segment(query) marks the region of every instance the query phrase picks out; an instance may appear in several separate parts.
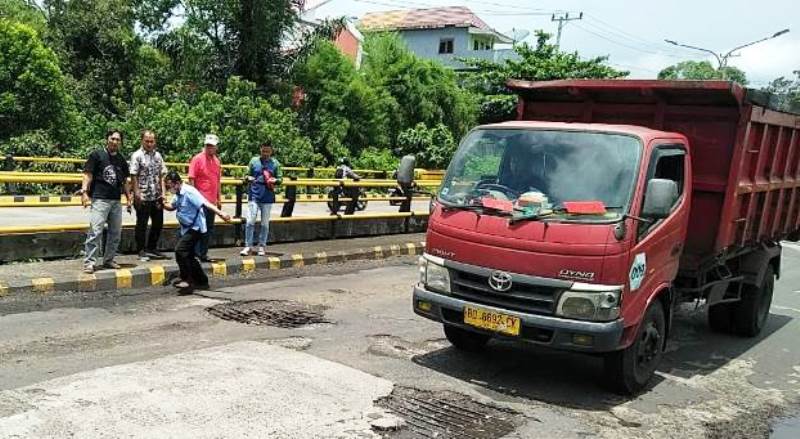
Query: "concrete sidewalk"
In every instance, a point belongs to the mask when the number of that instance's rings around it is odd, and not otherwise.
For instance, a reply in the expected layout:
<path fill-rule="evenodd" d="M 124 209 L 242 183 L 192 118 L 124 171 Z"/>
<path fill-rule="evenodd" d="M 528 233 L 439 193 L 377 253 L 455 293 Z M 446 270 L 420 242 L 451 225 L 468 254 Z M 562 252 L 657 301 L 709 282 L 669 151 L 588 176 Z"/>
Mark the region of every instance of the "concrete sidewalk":
<path fill-rule="evenodd" d="M 46 294 L 58 291 L 78 291 L 82 292 L 103 291 L 166 285 L 179 274 L 172 253 L 165 253 L 169 259 L 140 262 L 136 255 L 120 255 L 115 260 L 123 267 L 118 270 L 101 270 L 91 274 L 82 273 L 82 259 L 77 259 L 0 265 L 0 296 L 24 294 Z M 267 247 L 267 257 L 254 256 L 244 257 L 239 255 L 240 248 L 212 248 L 209 253 L 214 262 L 203 265 L 210 278 L 223 278 L 233 274 L 253 272 L 257 270 L 271 270 L 353 260 L 371 260 L 400 255 L 420 255 L 424 247 L 424 234 L 397 234 L 362 238 L 300 242 L 271 245 Z"/>

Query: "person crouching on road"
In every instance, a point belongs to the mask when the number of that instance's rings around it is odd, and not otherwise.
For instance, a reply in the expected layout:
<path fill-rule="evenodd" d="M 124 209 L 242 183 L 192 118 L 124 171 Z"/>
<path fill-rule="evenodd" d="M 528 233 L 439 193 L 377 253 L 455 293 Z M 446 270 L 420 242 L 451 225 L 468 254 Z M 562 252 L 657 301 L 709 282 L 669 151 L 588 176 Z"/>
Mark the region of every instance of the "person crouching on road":
<path fill-rule="evenodd" d="M 181 290 L 181 294 L 189 294 L 196 288 L 208 288 L 208 279 L 199 262 L 195 250 L 197 244 L 207 232 L 206 219 L 206 212 L 210 212 L 221 217 L 224 221 L 229 222 L 232 218 L 223 212 L 216 206 L 205 199 L 195 187 L 184 185 L 180 176 L 176 171 L 170 171 L 164 179 L 168 190 L 175 195 L 170 203 L 163 206 L 167 211 L 176 211 L 176 217 L 180 226 L 180 235 L 175 250 L 175 256 L 180 272 L 180 282 L 173 285 Z"/>
<path fill-rule="evenodd" d="M 268 240 L 270 215 L 272 206 L 275 201 L 275 185 L 282 184 L 282 167 L 278 160 L 273 157 L 274 149 L 270 141 L 260 144 L 260 156 L 252 158 L 249 164 L 247 180 L 250 184 L 248 195 L 248 213 L 246 225 L 245 248 L 239 253 L 243 256 L 249 255 L 254 244 L 255 223 L 259 212 L 261 217 L 259 243 L 257 254 L 264 257 L 266 253 L 265 248 Z"/>
<path fill-rule="evenodd" d="M 130 213 L 131 199 L 127 181 L 129 174 L 128 163 L 120 151 L 124 139 L 120 130 L 108 130 L 106 137 L 106 147 L 91 152 L 84 166 L 81 194 L 81 201 L 84 208 L 91 205 L 90 224 L 85 244 L 84 272 L 90 274 L 96 270 L 97 254 L 102 242 L 103 227 L 108 227 L 102 266 L 106 268 L 119 269 L 120 265 L 114 261 L 121 238 L 122 215 L 121 196 L 124 192 L 126 199 L 128 212 Z"/>
<path fill-rule="evenodd" d="M 158 243 L 163 225 L 163 198 L 165 194 L 164 179 L 167 169 L 161 154 L 156 149 L 156 134 L 150 130 L 143 130 L 141 136 L 141 148 L 134 153 L 131 158 L 130 169 L 136 214 L 135 242 L 140 261 L 147 261 L 151 259 L 164 259 L 164 255 L 158 251 Z M 150 234 L 146 234 L 148 221 L 151 220 Z"/>

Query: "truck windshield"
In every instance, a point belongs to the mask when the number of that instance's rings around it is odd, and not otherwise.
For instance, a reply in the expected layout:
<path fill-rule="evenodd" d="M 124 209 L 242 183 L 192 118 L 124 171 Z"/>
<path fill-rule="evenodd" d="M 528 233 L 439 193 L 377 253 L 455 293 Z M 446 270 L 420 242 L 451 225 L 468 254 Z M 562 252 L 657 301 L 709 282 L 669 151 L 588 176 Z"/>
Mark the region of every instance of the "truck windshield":
<path fill-rule="evenodd" d="M 565 202 L 602 202 L 607 209 L 600 219 L 615 219 L 627 212 L 634 187 L 642 146 L 636 137 L 611 133 L 517 129 L 473 130 L 464 141 L 453 159 L 439 193 L 439 200 L 451 206 L 479 205 L 480 201 L 489 199 L 510 202 L 515 213 L 524 212 L 530 215 L 545 213 L 552 215 L 570 215 L 563 207 Z M 588 215 L 587 219 L 598 220 L 597 215 Z"/>

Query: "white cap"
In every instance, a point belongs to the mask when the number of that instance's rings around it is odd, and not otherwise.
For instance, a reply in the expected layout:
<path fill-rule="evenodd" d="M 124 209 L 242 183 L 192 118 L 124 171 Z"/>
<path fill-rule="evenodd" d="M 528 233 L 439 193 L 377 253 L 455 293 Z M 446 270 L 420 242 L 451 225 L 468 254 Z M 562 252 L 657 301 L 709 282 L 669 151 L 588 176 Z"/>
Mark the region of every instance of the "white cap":
<path fill-rule="evenodd" d="M 210 145 L 217 146 L 219 142 L 219 139 L 217 135 L 211 134 L 207 134 L 205 137 L 204 145 Z"/>

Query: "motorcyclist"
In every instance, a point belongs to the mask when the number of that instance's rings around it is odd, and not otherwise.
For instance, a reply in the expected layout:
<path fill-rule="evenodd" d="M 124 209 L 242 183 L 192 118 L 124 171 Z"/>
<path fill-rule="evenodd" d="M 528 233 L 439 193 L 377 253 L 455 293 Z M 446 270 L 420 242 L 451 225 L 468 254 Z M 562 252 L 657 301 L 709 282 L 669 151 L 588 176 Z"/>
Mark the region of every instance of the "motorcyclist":
<path fill-rule="evenodd" d="M 339 164 L 335 171 L 334 176 L 337 179 L 351 179 L 358 182 L 361 178 L 351 167 L 350 158 L 344 157 L 340 159 Z M 343 187 L 336 188 L 331 192 L 333 197 L 332 210 L 332 214 L 337 213 L 340 205 L 338 199 L 340 194 L 352 200 L 358 196 L 360 188 L 351 186 L 349 187 Z M 356 208 L 356 203 L 352 201 L 347 204 L 345 211 L 345 215 L 352 215 Z"/>

